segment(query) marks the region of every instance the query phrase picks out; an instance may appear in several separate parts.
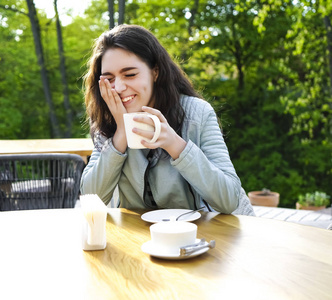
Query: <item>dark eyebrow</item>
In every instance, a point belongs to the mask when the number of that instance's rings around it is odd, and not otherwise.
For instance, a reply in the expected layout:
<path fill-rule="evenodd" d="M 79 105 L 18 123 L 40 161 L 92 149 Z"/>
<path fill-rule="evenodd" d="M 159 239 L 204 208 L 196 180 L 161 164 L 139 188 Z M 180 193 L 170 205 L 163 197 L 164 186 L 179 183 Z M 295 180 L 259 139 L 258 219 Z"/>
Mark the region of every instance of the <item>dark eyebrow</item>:
<path fill-rule="evenodd" d="M 122 69 L 121 68 L 120 73 L 122 73 L 132 70 L 137 69 L 139 68 L 133 67 L 127 67 Z M 101 74 L 103 76 L 109 75 L 113 75 L 113 74 L 109 72 L 106 72 Z"/>

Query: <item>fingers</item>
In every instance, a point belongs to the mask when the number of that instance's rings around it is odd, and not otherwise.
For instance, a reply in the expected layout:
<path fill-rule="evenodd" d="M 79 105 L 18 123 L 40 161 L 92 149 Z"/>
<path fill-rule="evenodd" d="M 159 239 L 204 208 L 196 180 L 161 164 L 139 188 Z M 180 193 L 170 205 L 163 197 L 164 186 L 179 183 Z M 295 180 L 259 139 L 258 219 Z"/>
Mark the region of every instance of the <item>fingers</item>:
<path fill-rule="evenodd" d="M 121 108 L 123 105 L 121 99 L 118 94 L 112 87 L 110 83 L 106 77 L 100 75 L 99 86 L 101 94 L 102 97 L 108 106 L 111 111 L 115 108 L 120 106 Z"/>
<path fill-rule="evenodd" d="M 140 123 L 144 123 L 154 127 L 154 122 L 150 117 L 146 116 L 143 114 L 138 114 L 140 115 L 135 115 L 133 119 L 136 122 Z"/>
<path fill-rule="evenodd" d="M 161 128 L 160 133 L 156 141 L 155 142 L 151 142 L 155 134 L 155 129 L 148 130 L 142 129 L 135 127 L 132 129 L 133 133 L 134 133 L 142 137 L 141 143 L 144 146 L 151 149 L 155 149 L 159 147 L 163 148 L 163 144 L 167 141 L 169 134 L 168 124 L 161 124 Z M 142 139 L 145 138 L 146 140 Z M 153 126 L 153 124 L 150 125 Z"/>
<path fill-rule="evenodd" d="M 163 115 L 159 110 L 146 106 L 143 106 L 142 109 L 144 111 L 152 114 L 157 116 L 161 122 L 167 122 L 166 118 Z"/>
<path fill-rule="evenodd" d="M 101 94 L 105 102 L 110 102 L 108 101 L 113 100 L 112 88 L 111 88 L 110 84 L 106 78 L 102 76 L 100 76 L 99 85 Z"/>
<path fill-rule="evenodd" d="M 134 127 L 132 130 L 134 133 L 139 135 L 150 140 L 152 139 L 154 135 L 154 131 L 149 131 L 137 128 L 138 127 Z"/>
<path fill-rule="evenodd" d="M 105 84 L 103 80 L 99 80 L 99 87 L 101 95 L 105 102 L 106 102 L 108 98 L 107 89 Z"/>
<path fill-rule="evenodd" d="M 158 110 L 147 106 L 143 106 L 141 111 L 149 113 L 157 117 L 160 121 L 160 133 L 158 138 L 155 143 L 150 143 L 142 140 L 142 144 L 148 148 L 153 149 L 157 148 L 162 146 L 169 137 L 169 133 L 172 131 L 166 119 L 162 113 Z M 145 123 L 150 125 L 154 127 L 155 126 L 154 122 L 151 118 L 151 117 L 146 116 L 143 114 L 139 115 L 134 118 L 135 121 Z M 150 140 L 152 140 L 153 137 L 155 132 L 151 132 L 139 130 L 138 128 L 135 128 L 135 133 L 136 133 Z"/>
<path fill-rule="evenodd" d="M 155 149 L 160 147 L 169 153 L 171 157 L 175 159 L 179 157 L 179 153 L 185 148 L 186 142 L 176 133 L 172 127 L 170 127 L 166 119 L 162 113 L 158 110 L 147 106 L 143 106 L 142 111 L 152 114 L 159 118 L 161 127 L 160 134 L 157 140 L 153 143 L 146 141 L 143 138 L 141 141 L 142 145 L 150 149 Z M 151 141 L 154 135 L 154 131 L 151 132 L 134 127 L 133 132 Z M 154 127 L 153 121 L 148 117 L 143 114 L 134 118 L 135 121 L 149 124 Z"/>

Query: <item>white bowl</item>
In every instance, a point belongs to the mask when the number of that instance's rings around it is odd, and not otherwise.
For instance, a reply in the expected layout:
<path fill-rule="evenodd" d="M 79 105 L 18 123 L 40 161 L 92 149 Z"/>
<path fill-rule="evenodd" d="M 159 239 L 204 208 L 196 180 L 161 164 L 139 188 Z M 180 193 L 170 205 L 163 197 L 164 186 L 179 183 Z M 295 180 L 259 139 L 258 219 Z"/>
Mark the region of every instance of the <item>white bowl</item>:
<path fill-rule="evenodd" d="M 186 246 L 195 243 L 197 234 L 197 225 L 189 222 L 181 221 L 171 221 L 169 222 L 162 222 L 156 223 L 150 226 L 151 240 L 154 247 L 158 249 L 164 253 L 177 254 L 180 252 L 180 247 Z"/>

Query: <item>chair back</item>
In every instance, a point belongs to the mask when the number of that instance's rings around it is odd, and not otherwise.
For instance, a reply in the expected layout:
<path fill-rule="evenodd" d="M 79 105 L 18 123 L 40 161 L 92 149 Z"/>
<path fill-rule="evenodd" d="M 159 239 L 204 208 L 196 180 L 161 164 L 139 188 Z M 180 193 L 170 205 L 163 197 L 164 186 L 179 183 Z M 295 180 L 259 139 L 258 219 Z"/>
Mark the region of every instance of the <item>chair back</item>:
<path fill-rule="evenodd" d="M 73 154 L 19 154 L 15 155 L 0 155 L 0 210 L 14 210 L 37 209 L 62 208 L 70 208 L 74 207 L 79 193 L 81 175 L 85 165 L 84 161 L 79 155 Z"/>

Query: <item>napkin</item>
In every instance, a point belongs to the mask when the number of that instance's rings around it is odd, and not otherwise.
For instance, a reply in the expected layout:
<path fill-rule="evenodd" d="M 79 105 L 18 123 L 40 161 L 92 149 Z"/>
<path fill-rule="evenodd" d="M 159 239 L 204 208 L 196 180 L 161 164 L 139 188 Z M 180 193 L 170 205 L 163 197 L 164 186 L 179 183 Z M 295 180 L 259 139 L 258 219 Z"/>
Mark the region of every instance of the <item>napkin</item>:
<path fill-rule="evenodd" d="M 83 240 L 85 240 L 88 245 L 84 246 L 83 242 L 83 248 L 89 248 L 89 245 L 94 246 L 100 246 L 100 248 L 105 248 L 106 244 L 106 230 L 107 208 L 106 206 L 98 196 L 99 195 L 93 194 L 80 195 L 80 200 L 84 218 L 86 222 L 84 222 L 83 227 L 86 228 L 87 226 L 87 230 L 83 230 Z"/>

